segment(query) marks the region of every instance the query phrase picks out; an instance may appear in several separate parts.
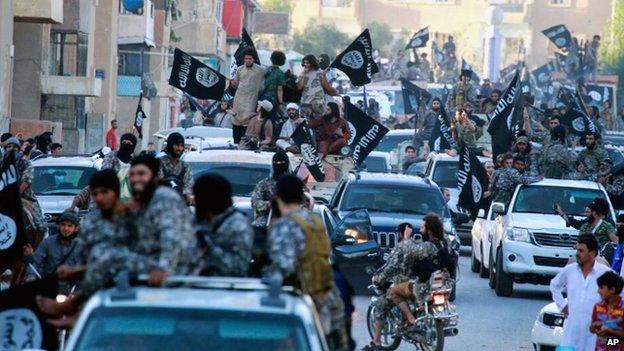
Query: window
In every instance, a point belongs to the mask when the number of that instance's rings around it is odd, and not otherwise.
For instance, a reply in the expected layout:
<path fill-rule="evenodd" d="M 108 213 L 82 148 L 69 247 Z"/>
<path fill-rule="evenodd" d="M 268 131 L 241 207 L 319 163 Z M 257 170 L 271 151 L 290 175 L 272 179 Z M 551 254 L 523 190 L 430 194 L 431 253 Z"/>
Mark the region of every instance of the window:
<path fill-rule="evenodd" d="M 321 2 L 321 6 L 324 7 L 351 7 L 353 4 L 353 0 L 322 0 Z"/>
<path fill-rule="evenodd" d="M 48 71 L 50 75 L 71 76 L 86 76 L 87 66 L 88 40 L 87 34 L 79 32 L 63 31 L 52 31 L 50 34 L 50 53 L 48 61 Z"/>
<path fill-rule="evenodd" d="M 118 66 L 118 75 L 131 76 L 141 76 L 143 72 L 142 65 L 142 55 L 139 53 L 119 53 Z"/>
<path fill-rule="evenodd" d="M 44 166 L 34 167 L 34 177 L 37 181 L 33 183 L 33 191 L 38 195 L 77 195 L 82 189 L 88 185 L 91 175 L 95 173 L 96 169 L 91 167 L 66 167 Z"/>
<path fill-rule="evenodd" d="M 216 173 L 226 178 L 231 183 L 233 196 L 250 197 L 257 183 L 271 175 L 271 164 L 262 165 L 251 163 L 246 164 L 240 163 L 210 162 L 189 162 L 191 172 L 195 179 L 206 173 Z"/>
<path fill-rule="evenodd" d="M 351 211 L 364 208 L 369 211 L 395 213 L 409 213 L 425 215 L 429 213 L 435 213 L 443 217 L 446 208 L 446 204 L 439 190 L 409 186 L 402 186 L 395 184 L 353 184 L 346 189 L 345 195 L 340 207 L 340 211 Z"/>
<path fill-rule="evenodd" d="M 558 7 L 567 7 L 571 6 L 571 0 L 548 0 L 548 2 L 549 6 Z"/>
<path fill-rule="evenodd" d="M 526 185 L 521 187 L 518 193 L 514 206 L 514 212 L 519 213 L 530 213 L 553 214 L 553 205 L 557 203 L 560 204 L 564 212 L 570 215 L 574 215 L 579 216 L 583 215 L 585 207 L 596 198 L 605 198 L 604 193 L 598 190 L 594 190 L 581 188 L 574 188 Z M 549 199 L 549 201 L 544 201 L 544 199 Z"/>

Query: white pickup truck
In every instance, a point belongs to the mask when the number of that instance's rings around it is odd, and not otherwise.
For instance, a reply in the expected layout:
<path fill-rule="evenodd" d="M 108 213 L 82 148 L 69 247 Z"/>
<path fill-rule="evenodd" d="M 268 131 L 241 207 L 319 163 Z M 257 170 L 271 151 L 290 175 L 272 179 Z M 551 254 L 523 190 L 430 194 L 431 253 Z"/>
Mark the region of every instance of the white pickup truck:
<path fill-rule="evenodd" d="M 501 203 L 493 203 L 486 218 L 484 215 L 474 224 L 480 228 L 473 228 L 473 247 L 473 255 L 488 273 L 490 286 L 498 296 L 510 296 L 513 292 L 513 283 L 547 284 L 575 255 L 575 247 L 578 237 L 578 230 L 566 226 L 565 221 L 554 212 L 553 205 L 558 203 L 568 215 L 581 219 L 585 208 L 594 198 L 600 197 L 610 201 L 605 190 L 598 182 L 545 179 L 539 182 L 528 185 L 518 185 L 508 207 Z M 615 213 L 609 201 L 609 217 L 614 220 Z"/>

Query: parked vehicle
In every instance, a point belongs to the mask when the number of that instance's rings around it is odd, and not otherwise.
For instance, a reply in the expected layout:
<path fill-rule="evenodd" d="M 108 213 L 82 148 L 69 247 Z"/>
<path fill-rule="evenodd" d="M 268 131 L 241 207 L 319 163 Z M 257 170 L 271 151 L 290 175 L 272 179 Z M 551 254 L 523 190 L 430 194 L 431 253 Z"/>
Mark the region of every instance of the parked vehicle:
<path fill-rule="evenodd" d="M 563 336 L 563 324 L 565 320 L 565 317 L 554 302 L 543 307 L 538 314 L 537 318 L 534 323 L 531 334 L 531 341 L 535 351 L 543 351 L 554 350 L 560 343 Z"/>

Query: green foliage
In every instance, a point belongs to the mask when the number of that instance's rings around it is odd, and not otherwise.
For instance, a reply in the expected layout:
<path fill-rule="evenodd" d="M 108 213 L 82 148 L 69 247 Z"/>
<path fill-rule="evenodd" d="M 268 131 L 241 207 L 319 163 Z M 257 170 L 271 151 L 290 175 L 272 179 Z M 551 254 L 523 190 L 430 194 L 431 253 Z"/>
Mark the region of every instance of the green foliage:
<path fill-rule="evenodd" d="M 292 2 L 288 0 L 261 0 L 260 3 L 263 10 L 263 11 L 272 12 L 286 12 L 290 13 L 292 10 Z"/>
<path fill-rule="evenodd" d="M 389 25 L 381 22 L 373 21 L 368 24 L 367 27 L 369 29 L 373 46 L 373 48 L 377 49 L 383 54 L 387 55 L 390 48 L 393 40 L 393 36 Z"/>
<path fill-rule="evenodd" d="M 333 24 L 315 24 L 310 20 L 302 32 L 295 32 L 293 36 L 293 49 L 298 52 L 305 55 L 310 54 L 319 55 L 324 53 L 329 55 L 330 57 L 334 57 L 342 51 L 354 38 L 349 38 L 346 34 L 342 32 Z"/>
<path fill-rule="evenodd" d="M 600 63 L 602 71 L 607 74 L 614 74 L 624 78 L 624 31 L 622 31 L 624 24 L 624 0 L 617 0 L 617 1 L 614 7 L 615 12 L 611 20 L 608 21 L 605 33 L 602 37 L 600 51 Z M 619 80 L 620 89 L 624 88 L 624 79 Z"/>

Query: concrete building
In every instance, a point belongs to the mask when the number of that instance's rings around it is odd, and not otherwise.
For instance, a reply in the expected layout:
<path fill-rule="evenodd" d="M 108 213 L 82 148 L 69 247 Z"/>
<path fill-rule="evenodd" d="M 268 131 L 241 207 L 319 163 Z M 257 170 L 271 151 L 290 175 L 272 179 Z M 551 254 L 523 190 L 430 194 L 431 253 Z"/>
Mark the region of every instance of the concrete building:
<path fill-rule="evenodd" d="M 503 37 L 503 65 L 525 58 L 530 67 L 535 67 L 544 63 L 547 57 L 552 56 L 554 48 L 540 31 L 556 24 L 565 24 L 573 34 L 581 40 L 591 39 L 592 35 L 601 33 L 612 14 L 612 0 L 591 1 L 587 0 L 299 0 L 294 2 L 291 27 L 296 31 L 301 31 L 311 19 L 316 23 L 334 23 L 342 31 L 354 36 L 373 21 L 387 23 L 398 37 L 403 29 L 412 33 L 425 26 L 429 26 L 431 37 L 442 44 L 450 34 L 456 38 L 458 57 L 463 57 L 478 67 L 483 60 L 483 40 L 486 27 L 485 12 L 488 6 L 495 4 L 501 7 L 504 12 L 503 22 L 500 27 Z"/>

